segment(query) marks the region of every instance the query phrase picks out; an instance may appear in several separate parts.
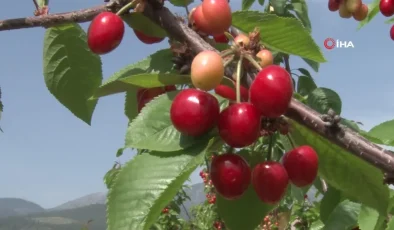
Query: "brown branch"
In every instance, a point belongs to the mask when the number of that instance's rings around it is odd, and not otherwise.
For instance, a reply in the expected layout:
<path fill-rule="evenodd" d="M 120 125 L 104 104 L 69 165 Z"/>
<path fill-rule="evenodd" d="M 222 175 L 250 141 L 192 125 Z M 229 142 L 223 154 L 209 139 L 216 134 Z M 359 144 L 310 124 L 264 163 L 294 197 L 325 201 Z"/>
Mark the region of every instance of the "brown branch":
<path fill-rule="evenodd" d="M 321 119 L 320 114 L 298 101 L 293 99 L 287 112 L 285 115 L 291 119 L 297 122 L 329 140 L 333 143 L 352 153 L 356 156 L 366 161 L 385 172 L 389 178 L 394 174 L 394 155 L 390 152 L 372 143 L 350 129 L 339 124 L 340 129 L 334 129 Z M 85 22 L 91 20 L 94 16 L 103 11 L 112 9 L 114 3 L 113 2 L 97 7 L 68 13 L 54 14 L 44 16 L 5 20 L 0 22 L 0 30 L 7 30 L 36 27 L 48 27 L 71 22 Z M 144 13 L 168 32 L 169 35 L 177 40 L 185 42 L 197 53 L 206 50 L 211 50 L 216 51 L 213 47 L 206 42 L 185 24 L 175 16 L 166 8 L 155 10 L 147 6 Z"/>

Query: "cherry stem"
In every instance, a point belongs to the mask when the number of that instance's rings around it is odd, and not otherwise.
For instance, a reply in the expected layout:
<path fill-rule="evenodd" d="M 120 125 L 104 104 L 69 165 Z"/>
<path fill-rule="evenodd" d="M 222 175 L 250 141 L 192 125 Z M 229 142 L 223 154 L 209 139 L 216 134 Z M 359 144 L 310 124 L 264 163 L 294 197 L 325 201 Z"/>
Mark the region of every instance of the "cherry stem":
<path fill-rule="evenodd" d="M 235 56 L 234 55 L 224 61 L 223 64 L 224 67 L 228 66 L 230 63 L 234 61 Z"/>
<path fill-rule="evenodd" d="M 245 55 L 245 58 L 259 71 L 263 70 L 262 69 L 262 68 L 258 62 L 256 62 L 256 60 L 250 55 Z"/>
<path fill-rule="evenodd" d="M 291 136 L 288 134 L 286 136 L 293 149 L 296 148 L 294 141 L 293 141 Z"/>
<path fill-rule="evenodd" d="M 234 54 L 235 51 L 232 49 L 227 49 L 229 50 L 225 50 L 220 53 L 221 57 L 223 58 L 228 56 L 232 54 Z"/>
<path fill-rule="evenodd" d="M 241 83 L 242 69 L 243 55 L 241 55 L 239 59 L 237 64 L 236 79 L 236 102 L 239 103 L 241 102 L 241 96 L 240 87 Z"/>
<path fill-rule="evenodd" d="M 234 37 L 232 36 L 233 35 L 227 32 L 224 32 L 224 34 L 227 38 L 228 40 L 229 38 L 229 42 L 230 40 L 233 44 L 234 40 Z"/>
<path fill-rule="evenodd" d="M 39 10 L 39 6 L 36 0 L 33 0 L 33 2 L 37 11 Z"/>
<path fill-rule="evenodd" d="M 269 143 L 267 157 L 267 161 L 270 161 L 272 157 L 273 141 L 273 136 L 271 135 L 269 136 L 270 140 L 269 138 Z"/>
<path fill-rule="evenodd" d="M 119 16 L 120 15 L 124 13 L 129 10 L 129 9 L 133 7 L 133 6 L 136 1 L 137 0 L 132 0 L 132 1 L 121 8 L 121 9 L 115 14 Z"/>

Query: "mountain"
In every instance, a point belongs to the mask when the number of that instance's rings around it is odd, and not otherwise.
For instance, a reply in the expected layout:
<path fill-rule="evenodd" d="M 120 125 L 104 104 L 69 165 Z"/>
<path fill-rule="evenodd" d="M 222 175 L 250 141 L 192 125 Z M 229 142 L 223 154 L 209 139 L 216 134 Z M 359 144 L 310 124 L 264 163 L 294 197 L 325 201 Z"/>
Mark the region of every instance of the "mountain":
<path fill-rule="evenodd" d="M 39 205 L 29 201 L 17 198 L 0 198 L 0 218 L 3 217 L 26 215 L 33 213 L 43 212 L 46 210 L 40 206 Z"/>
<path fill-rule="evenodd" d="M 65 210 L 69 209 L 73 209 L 91 205 L 96 204 L 105 204 L 106 202 L 106 197 L 107 193 L 103 192 L 98 192 L 100 193 L 95 193 L 84 196 L 71 201 L 65 203 L 48 210 L 49 211 Z"/>

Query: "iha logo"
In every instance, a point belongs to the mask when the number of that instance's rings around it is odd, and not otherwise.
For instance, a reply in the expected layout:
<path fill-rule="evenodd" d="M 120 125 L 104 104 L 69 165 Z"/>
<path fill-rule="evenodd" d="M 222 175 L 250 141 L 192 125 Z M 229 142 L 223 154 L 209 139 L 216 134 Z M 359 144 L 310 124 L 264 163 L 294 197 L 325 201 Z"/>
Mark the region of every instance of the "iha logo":
<path fill-rule="evenodd" d="M 324 40 L 324 45 L 326 49 L 331 50 L 335 48 L 355 48 L 353 43 L 351 42 L 353 41 L 347 41 L 335 40 L 332 38 L 328 38 Z"/>

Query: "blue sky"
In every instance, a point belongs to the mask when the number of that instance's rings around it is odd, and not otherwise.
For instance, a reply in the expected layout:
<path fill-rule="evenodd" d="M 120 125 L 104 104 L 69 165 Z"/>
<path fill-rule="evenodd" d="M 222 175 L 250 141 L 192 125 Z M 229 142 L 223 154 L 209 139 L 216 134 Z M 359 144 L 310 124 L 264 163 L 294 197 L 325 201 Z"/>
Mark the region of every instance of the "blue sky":
<path fill-rule="evenodd" d="M 43 28 L 28 29 L 0 32 L 1 55 L 0 60 L 1 73 L 0 80 L 5 108 L 0 124 L 5 132 L 0 134 L 0 177 L 2 182 L 0 197 L 17 197 L 27 199 L 48 208 L 90 193 L 104 191 L 103 176 L 116 160 L 115 155 L 116 150 L 123 145 L 127 121 L 123 113 L 124 99 L 123 94 L 102 98 L 97 106 L 90 126 L 76 118 L 49 93 L 44 82 L 42 72 L 42 53 L 44 32 Z M 318 74 L 312 73 L 319 86 L 331 88 L 338 92 L 343 100 L 343 117 L 361 121 L 365 124 L 365 129 L 369 129 L 380 122 L 394 118 L 393 86 L 394 82 L 392 67 L 393 42 L 389 36 L 390 25 L 384 24 L 385 17 L 379 15 L 368 25 L 360 31 L 356 31 L 358 23 L 351 19 L 341 19 L 338 14 L 327 10 L 327 0 L 313 0 L 308 2 L 313 30 L 313 37 L 321 48 L 328 62 L 322 65 Z M 113 52 L 102 57 L 105 78 L 126 65 L 135 62 L 160 49 L 167 48 L 167 42 L 149 46 L 143 44 L 136 39 L 132 31 L 128 29 L 121 45 Z M 5 1 L 0 8 L 1 19 L 31 16 L 34 9 L 32 1 Z M 86 0 L 70 0 L 66 1 L 51 1 L 50 12 L 65 12 L 100 4 L 102 1 Z M 352 42 L 356 48 L 327 50 L 323 48 L 323 41 L 328 37 Z M 291 68 L 308 67 L 300 58 L 291 57 Z M 233 10 L 239 9 L 241 4 L 240 0 L 230 0 Z M 129 151 L 119 160 L 123 163 L 132 157 L 133 153 Z M 201 182 L 196 171 L 192 177 L 192 182 Z M 171 8 L 176 12 L 184 14 L 183 8 Z M 254 9 L 260 9 L 259 5 L 254 5 Z M 87 28 L 86 22 L 82 27 Z"/>

